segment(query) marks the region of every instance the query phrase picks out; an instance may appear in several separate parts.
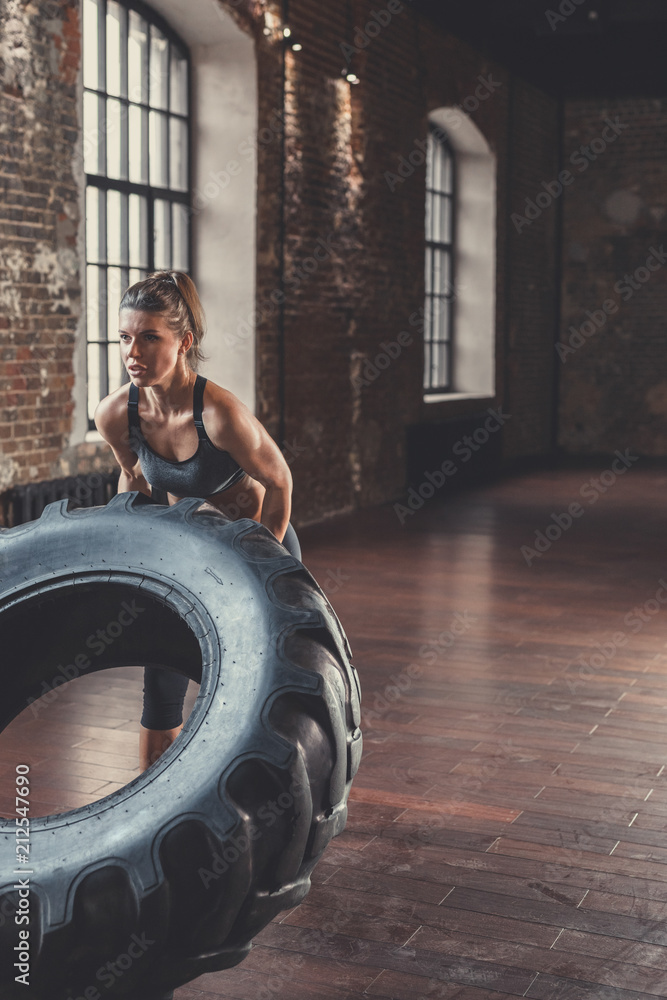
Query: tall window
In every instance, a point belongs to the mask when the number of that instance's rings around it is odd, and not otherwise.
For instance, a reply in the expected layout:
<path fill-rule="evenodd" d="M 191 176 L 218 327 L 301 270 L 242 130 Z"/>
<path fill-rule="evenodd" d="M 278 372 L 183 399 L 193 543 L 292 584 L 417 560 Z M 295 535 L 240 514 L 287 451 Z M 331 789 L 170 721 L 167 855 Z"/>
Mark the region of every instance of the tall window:
<path fill-rule="evenodd" d="M 83 0 L 83 77 L 84 169 L 86 176 L 86 276 L 88 423 L 93 428 L 92 414 L 99 400 L 128 379 L 120 360 L 117 317 L 120 299 L 125 288 L 156 268 L 189 269 L 190 247 L 189 216 L 190 193 L 189 142 L 189 63 L 186 47 L 161 19 L 140 1 Z"/>
<path fill-rule="evenodd" d="M 453 378 L 454 259 L 456 176 L 453 150 L 443 130 L 431 124 L 429 131 L 427 154 L 426 211 L 425 235 L 426 239 L 425 280 L 426 291 L 424 341 L 425 351 L 424 386 L 425 394 L 451 391 Z"/>

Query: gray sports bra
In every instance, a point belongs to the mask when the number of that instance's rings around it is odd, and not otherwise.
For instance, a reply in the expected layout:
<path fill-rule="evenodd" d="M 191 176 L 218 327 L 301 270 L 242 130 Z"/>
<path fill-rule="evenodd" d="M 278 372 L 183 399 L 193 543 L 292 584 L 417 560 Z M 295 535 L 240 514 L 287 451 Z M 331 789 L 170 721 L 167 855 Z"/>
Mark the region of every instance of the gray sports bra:
<path fill-rule="evenodd" d="M 169 460 L 155 452 L 147 442 L 141 430 L 138 411 L 139 389 L 134 383 L 130 384 L 128 406 L 129 444 L 139 458 L 143 475 L 154 490 L 172 494 L 178 497 L 206 497 L 226 489 L 241 480 L 246 473 L 228 452 L 215 447 L 206 434 L 202 418 L 203 394 L 207 379 L 197 373 L 193 394 L 193 417 L 198 433 L 199 443 L 196 453 L 184 461 Z"/>

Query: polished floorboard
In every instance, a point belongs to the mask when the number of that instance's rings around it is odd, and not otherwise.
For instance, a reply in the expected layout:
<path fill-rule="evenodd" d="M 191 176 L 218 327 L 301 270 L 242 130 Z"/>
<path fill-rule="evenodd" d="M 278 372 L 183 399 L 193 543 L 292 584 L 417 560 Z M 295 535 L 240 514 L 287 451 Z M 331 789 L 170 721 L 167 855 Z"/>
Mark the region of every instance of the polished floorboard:
<path fill-rule="evenodd" d="M 352 790 L 347 829 L 326 849 L 304 903 L 278 917 L 258 935 L 248 959 L 233 969 L 208 974 L 175 991 L 175 1000 L 350 1000 L 361 997 L 431 1000 L 641 1000 L 667 994 L 667 471 L 639 460 L 623 474 L 609 473 L 610 462 L 523 474 L 447 496 L 445 487 L 402 521 L 391 504 L 300 530 L 304 562 L 328 594 L 349 636 L 363 691 L 364 756 Z M 137 733 L 141 704 L 141 668 L 129 667 L 75 680 L 36 716 L 29 708 L 0 736 L 0 814 L 13 815 L 8 786 L 18 759 L 32 765 L 33 816 L 70 810 L 108 794 L 137 775 Z M 566 511 L 575 502 L 582 511 L 567 527 Z"/>

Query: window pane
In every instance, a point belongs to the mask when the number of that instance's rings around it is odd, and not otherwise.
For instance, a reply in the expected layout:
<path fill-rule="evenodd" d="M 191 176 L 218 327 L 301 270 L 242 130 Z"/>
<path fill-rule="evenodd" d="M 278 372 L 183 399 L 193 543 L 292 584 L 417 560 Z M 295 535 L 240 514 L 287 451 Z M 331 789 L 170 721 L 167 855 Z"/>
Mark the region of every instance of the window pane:
<path fill-rule="evenodd" d="M 434 190 L 441 191 L 442 187 L 442 146 L 439 140 L 434 140 L 433 172 L 432 183 Z"/>
<path fill-rule="evenodd" d="M 107 194 L 107 246 L 108 260 L 110 264 L 121 265 L 128 263 L 127 214 L 128 208 L 127 195 L 111 189 Z"/>
<path fill-rule="evenodd" d="M 440 198 L 440 223 L 441 241 L 451 243 L 452 233 L 452 227 L 451 198 L 442 196 Z"/>
<path fill-rule="evenodd" d="M 434 238 L 432 236 L 433 216 L 433 196 L 427 191 L 426 200 L 425 234 L 426 241 L 430 241 Z"/>
<path fill-rule="evenodd" d="M 435 247 L 433 250 L 433 274 L 432 278 L 433 282 L 433 291 L 437 294 L 441 288 L 441 266 L 442 260 L 441 251 Z"/>
<path fill-rule="evenodd" d="M 183 115 L 187 115 L 187 61 L 181 56 L 173 46 L 171 47 L 170 88 L 170 110 L 174 113 Z"/>
<path fill-rule="evenodd" d="M 133 268 L 131 268 L 129 274 L 128 284 L 132 285 L 137 282 L 144 279 L 147 275 L 147 271 Z"/>
<path fill-rule="evenodd" d="M 106 32 L 106 61 L 107 65 L 106 82 L 107 93 L 114 96 L 121 96 L 123 92 L 122 84 L 121 47 L 121 20 L 122 12 L 119 4 L 112 0 L 108 0 L 107 5 Z"/>
<path fill-rule="evenodd" d="M 172 207 L 173 245 L 172 260 L 172 267 L 176 269 L 189 271 L 188 239 L 188 221 L 189 215 L 188 206 L 176 203 Z"/>
<path fill-rule="evenodd" d="M 156 269 L 171 268 L 170 242 L 170 204 L 166 201 L 157 198 L 154 204 L 154 262 Z"/>
<path fill-rule="evenodd" d="M 442 191 L 448 193 L 452 193 L 453 177 L 453 164 L 451 152 L 448 146 L 441 144 L 442 154 Z"/>
<path fill-rule="evenodd" d="M 128 96 L 130 101 L 138 103 L 148 103 L 148 49 L 147 26 L 146 21 L 134 11 L 129 11 L 128 47 Z"/>
<path fill-rule="evenodd" d="M 148 183 L 148 111 L 135 105 L 130 105 L 128 112 L 128 125 L 129 179 L 135 183 L 144 184 Z"/>
<path fill-rule="evenodd" d="M 429 132 L 427 143 L 427 157 L 426 180 L 426 185 L 427 189 L 433 189 L 433 169 L 434 157 L 436 153 L 436 141 L 432 133 Z"/>
<path fill-rule="evenodd" d="M 120 352 L 120 343 L 119 342 L 110 342 L 107 349 L 107 358 L 108 380 L 109 384 L 108 391 L 112 392 L 127 380 L 123 378 L 125 367 L 122 362 Z"/>
<path fill-rule="evenodd" d="M 448 384 L 449 380 L 448 363 L 447 365 L 448 355 L 447 346 L 443 344 L 434 345 L 434 384 L 437 386 L 444 386 Z"/>
<path fill-rule="evenodd" d="M 440 282 L 435 289 L 436 293 L 447 294 L 451 291 L 451 253 L 447 250 L 438 250 L 437 253 L 440 259 Z"/>
<path fill-rule="evenodd" d="M 188 149 L 188 132 L 187 123 L 181 119 L 171 118 L 169 123 L 170 133 L 170 187 L 175 190 L 186 191 L 188 183 L 187 155 Z"/>
<path fill-rule="evenodd" d="M 433 331 L 432 327 L 433 321 L 432 304 L 432 300 L 431 296 L 427 296 L 425 301 L 424 314 L 424 334 L 425 340 L 431 340 L 433 337 Z"/>
<path fill-rule="evenodd" d="M 87 349 L 88 396 L 88 410 L 89 420 L 92 421 L 94 413 L 98 403 L 104 394 L 101 391 L 100 366 L 100 357 L 101 349 L 99 344 L 95 343 L 89 343 Z"/>
<path fill-rule="evenodd" d="M 449 340 L 450 334 L 450 313 L 448 300 L 442 297 L 438 297 L 436 301 L 437 311 L 437 340 L 442 341 Z"/>
<path fill-rule="evenodd" d="M 107 292 L 106 296 L 107 310 L 107 318 L 108 340 L 113 341 L 118 340 L 119 310 L 120 299 L 125 288 L 122 269 L 115 267 L 110 267 L 107 271 Z M 108 356 L 105 352 L 105 364 Z"/>
<path fill-rule="evenodd" d="M 106 259 L 105 254 L 106 245 L 105 228 L 104 203 L 97 188 L 91 185 L 87 187 L 86 194 L 86 252 L 87 260 L 93 263 L 104 263 Z"/>
<path fill-rule="evenodd" d="M 101 0 L 84 0 L 82 13 L 83 17 L 83 87 L 94 89 L 103 89 L 103 82 L 101 78 L 101 69 L 99 55 L 99 32 Z"/>
<path fill-rule="evenodd" d="M 129 198 L 129 263 L 132 268 L 148 267 L 148 219 L 146 198 L 133 194 Z"/>
<path fill-rule="evenodd" d="M 123 154 L 123 135 L 122 106 L 120 101 L 115 99 L 107 99 L 107 174 L 111 178 L 122 179 L 126 178 L 126 173 Z"/>
<path fill-rule="evenodd" d="M 88 265 L 86 269 L 86 311 L 88 338 L 90 341 L 99 340 L 102 334 L 102 326 L 100 322 L 100 277 L 101 269 L 95 266 Z"/>
<path fill-rule="evenodd" d="M 155 25 L 150 25 L 150 105 L 156 108 L 168 110 L 168 94 L 169 44 L 165 37 Z"/>
<path fill-rule="evenodd" d="M 435 242 L 442 242 L 443 239 L 442 226 L 441 203 L 442 199 L 438 194 L 433 194 L 433 216 L 432 239 Z"/>
<path fill-rule="evenodd" d="M 425 256 L 425 286 L 426 294 L 429 295 L 432 291 L 432 276 L 433 256 L 433 252 L 432 248 L 427 246 Z"/>
<path fill-rule="evenodd" d="M 168 187 L 168 139 L 167 116 L 151 110 L 149 124 L 149 162 L 150 184 L 159 187 Z"/>
<path fill-rule="evenodd" d="M 83 140 L 84 169 L 87 174 L 102 174 L 104 170 L 105 148 L 105 136 L 103 122 L 104 99 L 95 94 L 85 91 L 83 105 L 83 127 L 84 131 Z"/>
<path fill-rule="evenodd" d="M 431 357 L 431 346 L 429 342 L 425 340 L 424 347 L 424 388 L 427 389 L 431 387 L 430 371 Z"/>

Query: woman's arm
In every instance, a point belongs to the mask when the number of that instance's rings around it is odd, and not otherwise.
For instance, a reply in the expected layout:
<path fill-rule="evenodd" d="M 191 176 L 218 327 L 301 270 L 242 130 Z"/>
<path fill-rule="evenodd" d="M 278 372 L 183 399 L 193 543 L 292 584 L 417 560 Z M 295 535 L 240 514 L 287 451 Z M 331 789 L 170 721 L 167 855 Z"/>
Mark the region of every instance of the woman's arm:
<path fill-rule="evenodd" d="M 215 447 L 228 451 L 232 457 L 248 474 L 265 488 L 260 520 L 282 542 L 290 518 L 291 508 L 292 482 L 291 472 L 280 450 L 261 423 L 241 401 L 231 393 L 209 382 L 207 386 L 207 403 L 211 400 L 213 406 L 207 405 L 204 420 L 208 435 Z"/>
<path fill-rule="evenodd" d="M 116 397 L 116 392 L 102 399 L 94 412 L 94 421 L 99 432 L 109 445 L 120 467 L 120 472 L 117 493 L 137 490 L 151 496 L 151 490 L 142 473 L 138 457 L 128 444 L 127 409 L 126 403 Z"/>

